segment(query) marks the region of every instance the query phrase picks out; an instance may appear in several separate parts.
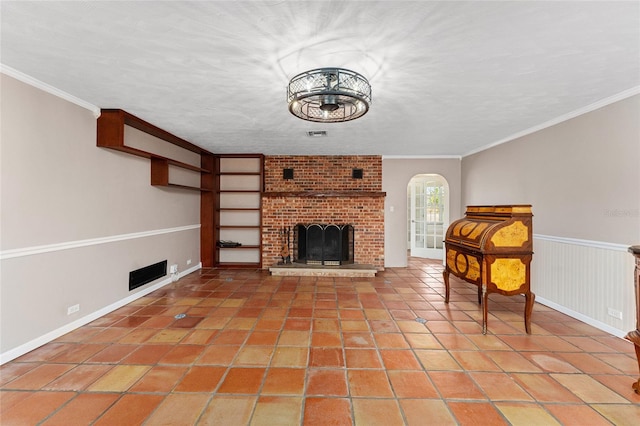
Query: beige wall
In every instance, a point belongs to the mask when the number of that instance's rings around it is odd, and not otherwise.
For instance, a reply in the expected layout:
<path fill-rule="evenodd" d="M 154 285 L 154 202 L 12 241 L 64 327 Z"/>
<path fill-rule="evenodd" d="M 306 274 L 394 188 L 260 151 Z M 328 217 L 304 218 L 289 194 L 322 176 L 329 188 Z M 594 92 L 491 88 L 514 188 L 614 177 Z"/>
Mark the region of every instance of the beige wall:
<path fill-rule="evenodd" d="M 96 120 L 92 112 L 1 73 L 0 200 L 2 210 L 0 235 L 2 259 L 0 297 L 1 330 L 0 353 L 28 347 L 30 343 L 51 335 L 70 324 L 146 289 L 158 282 L 147 285 L 130 293 L 127 288 L 129 271 L 166 259 L 183 271 L 200 263 L 199 242 L 199 193 L 150 187 L 150 168 L 148 160 L 96 147 Z M 67 307 L 80 303 L 81 311 L 67 316 Z"/>
<path fill-rule="evenodd" d="M 463 158 L 462 163 L 462 205 L 531 203 L 533 207 L 534 252 L 531 275 L 531 286 L 537 301 L 618 336 L 624 336 L 636 323 L 633 283 L 633 257 L 626 251 L 629 245 L 640 243 L 640 96 L 636 95 L 512 141 Z"/>
<path fill-rule="evenodd" d="M 631 245 L 640 243 L 640 96 L 634 96 L 535 133 L 464 158 L 462 164 L 462 206 L 473 204 L 504 204 L 529 203 L 533 205 L 534 221 L 534 233 L 562 237 Z"/>
<path fill-rule="evenodd" d="M 445 178 L 449 186 L 449 216 L 451 220 L 460 217 L 461 211 L 460 201 L 461 197 L 461 160 L 454 159 L 387 158 L 383 157 L 382 168 L 382 190 L 386 192 L 385 207 L 385 267 L 403 267 L 407 265 L 407 187 L 413 176 L 420 174 L 439 174 Z"/>

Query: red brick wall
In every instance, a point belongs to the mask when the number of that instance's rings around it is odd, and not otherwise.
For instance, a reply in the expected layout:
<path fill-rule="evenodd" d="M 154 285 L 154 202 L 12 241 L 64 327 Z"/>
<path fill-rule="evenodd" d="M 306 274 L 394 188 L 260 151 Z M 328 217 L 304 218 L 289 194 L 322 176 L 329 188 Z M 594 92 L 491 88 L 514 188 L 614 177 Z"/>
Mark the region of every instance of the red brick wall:
<path fill-rule="evenodd" d="M 290 227 L 292 231 L 291 237 L 293 241 L 293 229 L 297 223 L 321 223 L 350 224 L 354 226 L 355 251 L 354 256 L 355 263 L 372 265 L 380 270 L 384 269 L 384 196 L 382 192 L 381 157 L 377 156 L 265 156 L 265 193 L 262 200 L 262 250 L 263 268 L 267 268 L 281 260 L 282 238 L 280 231 L 283 227 Z M 294 180 L 283 180 L 283 168 L 294 168 Z M 363 168 L 363 179 L 352 179 L 352 168 Z M 326 194 L 332 191 L 339 191 L 339 195 Z M 305 191 L 305 196 L 293 193 Z"/>
<path fill-rule="evenodd" d="M 382 190 L 382 158 L 378 156 L 265 156 L 265 192 L 301 191 L 345 191 L 349 190 L 378 192 Z M 283 171 L 286 167 L 294 169 L 294 180 L 283 180 Z M 363 170 L 363 179 L 352 179 L 352 171 L 355 167 Z"/>

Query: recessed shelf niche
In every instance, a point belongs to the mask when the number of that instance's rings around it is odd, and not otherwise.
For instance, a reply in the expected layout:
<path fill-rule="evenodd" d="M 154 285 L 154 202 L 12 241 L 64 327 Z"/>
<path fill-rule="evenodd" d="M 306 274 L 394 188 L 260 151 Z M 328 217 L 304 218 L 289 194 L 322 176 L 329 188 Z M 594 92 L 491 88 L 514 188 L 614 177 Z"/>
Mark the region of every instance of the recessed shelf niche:
<path fill-rule="evenodd" d="M 250 266 L 261 267 L 261 258 L 262 254 L 261 243 L 261 197 L 264 187 L 263 167 L 264 156 L 260 154 L 228 154 L 224 155 L 216 155 L 216 193 L 218 202 L 214 220 L 219 241 L 231 241 L 241 245 L 232 247 L 216 247 L 216 266 Z"/>

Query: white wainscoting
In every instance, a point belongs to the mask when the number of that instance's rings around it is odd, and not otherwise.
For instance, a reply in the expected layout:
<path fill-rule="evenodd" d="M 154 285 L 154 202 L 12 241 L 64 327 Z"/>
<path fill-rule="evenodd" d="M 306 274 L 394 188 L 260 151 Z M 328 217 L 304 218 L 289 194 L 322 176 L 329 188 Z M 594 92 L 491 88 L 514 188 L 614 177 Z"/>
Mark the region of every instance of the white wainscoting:
<path fill-rule="evenodd" d="M 634 265 L 634 258 L 628 251 L 628 246 L 603 242 L 574 239 L 535 234 L 534 239 L 534 253 L 531 272 L 532 290 L 536 295 L 536 301 L 616 336 L 623 337 L 629 331 L 635 329 L 636 313 L 633 277 Z M 609 315 L 609 308 L 622 313 L 622 320 Z"/>

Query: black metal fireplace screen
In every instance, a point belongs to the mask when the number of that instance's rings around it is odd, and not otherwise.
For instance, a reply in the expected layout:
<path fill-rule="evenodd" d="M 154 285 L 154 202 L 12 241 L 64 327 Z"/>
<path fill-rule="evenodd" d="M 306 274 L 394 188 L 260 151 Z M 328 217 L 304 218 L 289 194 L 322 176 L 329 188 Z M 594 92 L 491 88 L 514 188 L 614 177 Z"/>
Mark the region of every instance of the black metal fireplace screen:
<path fill-rule="evenodd" d="M 294 260 L 298 263 L 317 265 L 341 265 L 354 263 L 354 229 L 352 225 L 328 224 L 297 224 L 294 230 L 294 242 L 297 246 L 297 258 Z"/>

